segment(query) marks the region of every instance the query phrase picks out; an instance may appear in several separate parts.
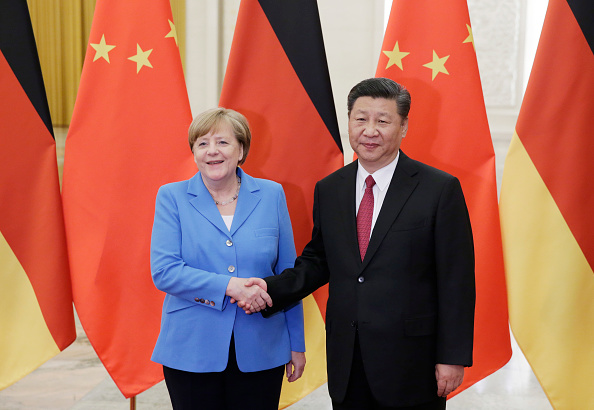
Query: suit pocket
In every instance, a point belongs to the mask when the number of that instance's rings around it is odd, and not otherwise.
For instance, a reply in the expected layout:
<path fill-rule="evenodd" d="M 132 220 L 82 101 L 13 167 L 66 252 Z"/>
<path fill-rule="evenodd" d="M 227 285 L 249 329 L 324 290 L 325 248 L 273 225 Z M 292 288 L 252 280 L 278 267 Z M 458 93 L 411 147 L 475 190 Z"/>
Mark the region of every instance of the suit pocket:
<path fill-rule="evenodd" d="M 279 229 L 277 228 L 262 228 L 258 229 L 254 229 L 254 235 L 257 237 L 274 237 L 278 238 L 279 234 Z"/>
<path fill-rule="evenodd" d="M 436 330 L 436 317 L 433 313 L 432 315 L 422 316 L 413 318 L 405 319 L 405 336 L 413 337 L 420 336 L 425 336 L 434 334 Z"/>
<path fill-rule="evenodd" d="M 278 254 L 279 232 L 279 228 L 260 228 L 254 230 L 254 239 L 253 246 L 256 252 L 253 255 L 253 261 L 265 276 L 271 275 L 274 270 Z"/>
<path fill-rule="evenodd" d="M 429 217 L 427 218 L 421 219 L 413 221 L 405 221 L 399 222 L 398 220 L 391 226 L 390 231 L 394 232 L 395 231 L 407 231 L 424 228 L 433 225 L 434 217 Z"/>

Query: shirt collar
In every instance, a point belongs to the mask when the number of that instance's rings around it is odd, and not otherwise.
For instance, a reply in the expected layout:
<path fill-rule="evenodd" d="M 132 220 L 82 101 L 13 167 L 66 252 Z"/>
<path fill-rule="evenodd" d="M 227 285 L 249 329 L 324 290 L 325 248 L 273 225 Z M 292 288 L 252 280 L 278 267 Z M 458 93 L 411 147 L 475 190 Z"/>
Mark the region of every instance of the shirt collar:
<path fill-rule="evenodd" d="M 376 184 L 380 191 L 384 191 L 389 185 L 398 162 L 399 158 L 400 152 L 398 152 L 396 158 L 392 162 L 376 171 L 372 174 Z M 363 190 L 365 187 L 365 180 L 370 173 L 366 171 L 363 167 L 358 165 L 356 184 L 358 190 Z"/>

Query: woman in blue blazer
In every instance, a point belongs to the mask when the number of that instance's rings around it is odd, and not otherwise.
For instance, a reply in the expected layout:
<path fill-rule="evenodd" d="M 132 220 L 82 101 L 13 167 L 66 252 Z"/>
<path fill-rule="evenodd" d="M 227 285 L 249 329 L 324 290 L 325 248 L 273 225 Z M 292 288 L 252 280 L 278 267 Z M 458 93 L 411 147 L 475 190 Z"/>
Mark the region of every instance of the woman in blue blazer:
<path fill-rule="evenodd" d="M 245 160 L 249 150 L 251 135 L 247 121 L 243 115 L 232 110 L 217 108 L 196 116 L 189 129 L 189 141 L 199 172 L 188 180 L 164 185 L 158 190 L 151 244 L 151 268 L 153 280 L 157 288 L 166 293 L 162 312 L 161 329 L 151 360 L 164 365 L 164 375 L 174 409 L 236 409 L 241 408 L 278 409 L 284 367 L 290 382 L 300 378 L 305 365 L 305 349 L 302 306 L 300 302 L 284 310 L 283 314 L 266 319 L 259 315 L 247 315 L 232 302 L 246 297 L 261 305 L 270 300 L 258 287 L 244 287 L 246 278 L 275 275 L 294 265 L 296 256 L 291 225 L 284 192 L 280 184 L 267 180 L 252 178 L 239 167 Z"/>

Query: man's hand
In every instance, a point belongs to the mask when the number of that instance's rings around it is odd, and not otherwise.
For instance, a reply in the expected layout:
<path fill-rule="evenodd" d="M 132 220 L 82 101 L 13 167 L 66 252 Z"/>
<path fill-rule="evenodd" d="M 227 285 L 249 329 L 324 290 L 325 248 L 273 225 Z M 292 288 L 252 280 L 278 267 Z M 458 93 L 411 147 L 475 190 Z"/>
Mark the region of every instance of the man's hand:
<path fill-rule="evenodd" d="M 297 380 L 302 376 L 306 362 L 305 353 L 292 351 L 291 354 L 291 361 L 286 364 L 286 375 L 289 382 L 293 382 Z"/>
<path fill-rule="evenodd" d="M 231 297 L 231 303 L 237 302 L 239 307 L 240 306 L 249 314 L 254 312 L 258 312 L 267 306 L 265 305 L 272 306 L 272 300 L 266 291 L 266 283 L 261 279 L 253 278 L 248 280 L 242 278 L 232 277 L 229 282 L 226 292 L 226 295 Z M 262 287 L 258 281 L 262 282 L 265 285 Z"/>
<path fill-rule="evenodd" d="M 441 397 L 445 397 L 461 385 L 464 375 L 464 367 L 460 365 L 456 365 L 436 364 L 436 376 L 438 389 L 436 394 Z"/>

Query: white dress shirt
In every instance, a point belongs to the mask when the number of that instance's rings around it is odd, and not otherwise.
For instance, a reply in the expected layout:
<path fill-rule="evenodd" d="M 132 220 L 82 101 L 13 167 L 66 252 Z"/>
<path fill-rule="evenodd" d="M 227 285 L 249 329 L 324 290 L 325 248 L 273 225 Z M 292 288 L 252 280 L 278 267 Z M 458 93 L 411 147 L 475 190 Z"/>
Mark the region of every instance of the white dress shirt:
<path fill-rule="evenodd" d="M 399 151 L 396 158 L 389 164 L 371 174 L 376 184 L 373 186 L 374 204 L 370 237 L 372 233 L 392 178 L 399 159 Z M 358 166 L 356 181 L 356 215 L 357 213 L 366 188 L 365 180 L 369 174 L 359 163 Z"/>
<path fill-rule="evenodd" d="M 234 215 L 221 215 L 223 220 L 229 231 L 230 231 Z"/>

